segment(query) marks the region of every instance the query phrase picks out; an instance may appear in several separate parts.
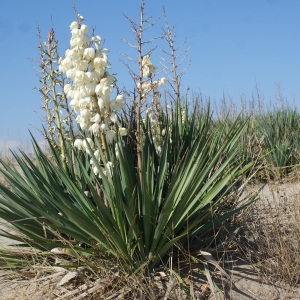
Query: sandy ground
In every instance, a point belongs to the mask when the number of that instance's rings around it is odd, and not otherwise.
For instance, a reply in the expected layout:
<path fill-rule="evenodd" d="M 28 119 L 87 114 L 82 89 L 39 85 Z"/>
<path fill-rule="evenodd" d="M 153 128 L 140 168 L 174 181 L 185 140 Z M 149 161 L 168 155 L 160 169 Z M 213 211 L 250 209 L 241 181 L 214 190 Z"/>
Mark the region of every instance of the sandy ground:
<path fill-rule="evenodd" d="M 292 287 L 283 283 L 277 283 L 254 271 L 253 266 L 240 261 L 232 266 L 232 286 L 226 294 L 226 299 L 246 300 L 249 299 L 265 300 L 270 299 L 274 300 L 293 299 L 293 300 L 300 299 L 300 285 Z M 268 203 L 274 206 L 283 201 L 285 201 L 291 197 L 295 197 L 295 195 L 300 202 L 300 183 L 288 183 L 283 184 L 279 184 L 261 185 L 259 195 L 260 199 L 263 201 L 268 201 Z M 259 188 L 257 187 L 251 188 L 251 190 Z"/>
<path fill-rule="evenodd" d="M 300 286 L 293 287 L 280 283 L 273 282 L 267 278 L 255 272 L 253 266 L 241 261 L 236 260 L 224 268 L 230 276 L 229 288 L 226 289 L 225 299 L 248 300 L 252 299 L 265 300 L 300 299 Z M 55 286 L 55 280 L 38 280 L 34 278 L 29 279 L 25 277 L 18 276 L 13 272 L 9 270 L 2 270 L 0 273 L 0 299 L 26 299 L 37 300 L 60 299 L 54 294 Z M 282 201 L 283 196 L 287 197 L 290 195 L 300 195 L 300 183 L 295 184 L 282 184 L 262 186 L 260 192 L 260 198 L 273 199 L 273 201 Z M 13 244 L 13 241 L 0 237 L 0 244 L 4 246 Z M 209 299 L 223 299 L 218 295 L 210 295 Z M 76 299 L 71 297 L 63 299 Z"/>

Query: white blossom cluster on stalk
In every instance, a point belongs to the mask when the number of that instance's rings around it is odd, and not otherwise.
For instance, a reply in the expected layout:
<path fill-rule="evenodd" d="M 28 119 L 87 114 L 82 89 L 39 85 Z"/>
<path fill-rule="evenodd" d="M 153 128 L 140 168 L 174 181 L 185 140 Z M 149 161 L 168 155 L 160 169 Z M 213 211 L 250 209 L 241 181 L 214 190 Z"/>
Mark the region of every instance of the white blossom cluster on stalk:
<path fill-rule="evenodd" d="M 152 94 L 156 96 L 158 91 L 167 81 L 167 79 L 163 77 L 157 80 L 152 80 L 156 67 L 151 63 L 151 59 L 149 55 L 145 55 L 142 60 L 142 76 L 147 80 L 137 84 L 137 87 L 141 93 L 142 101 L 146 101 L 148 96 Z M 165 134 L 165 129 L 161 130 L 159 123 L 157 114 L 155 110 L 155 105 L 153 107 L 149 107 L 146 111 L 146 115 L 150 121 L 150 125 L 153 136 L 153 141 L 156 147 L 157 152 L 159 153 L 161 152 L 162 138 Z M 153 98 L 151 102 L 155 104 L 155 103 L 158 99 Z"/>
<path fill-rule="evenodd" d="M 142 96 L 142 100 L 144 100 L 145 101 L 148 95 L 151 91 L 156 91 L 161 87 L 167 82 L 166 78 L 162 77 L 162 78 L 155 81 L 150 80 L 146 81 L 144 81 L 140 84 L 141 83 L 137 83 L 137 87 L 139 90 L 141 85 Z M 142 60 L 142 70 L 143 78 L 152 78 L 153 73 L 155 72 L 156 68 L 153 64 L 152 66 L 151 60 L 149 55 L 145 55 Z"/>
<path fill-rule="evenodd" d="M 97 136 L 104 134 L 108 144 L 112 144 L 116 139 L 115 123 L 118 126 L 121 137 L 127 134 L 127 128 L 119 128 L 118 118 L 117 114 L 122 109 L 124 101 L 123 95 L 117 95 L 113 100 L 111 97 L 113 90 L 115 79 L 107 70 L 109 64 L 107 55 L 108 49 L 101 49 L 101 39 L 99 35 L 90 37 L 88 34 L 89 28 L 80 22 L 85 19 L 78 14 L 80 21 L 73 21 L 70 26 L 71 32 L 70 48 L 65 53 L 65 57 L 59 59 L 59 71 L 64 72 L 71 83 L 64 85 L 64 91 L 70 101 L 71 108 L 77 113 L 76 121 L 82 130 L 87 130 Z M 79 139 L 75 141 L 74 146 L 81 150 L 89 152 L 86 141 Z M 94 146 L 91 139 L 87 140 L 93 150 L 98 151 Z"/>
<path fill-rule="evenodd" d="M 74 111 L 78 114 L 76 120 L 82 130 L 88 130 L 96 134 L 103 132 L 107 135 L 108 142 L 112 142 L 116 133 L 112 130 L 110 125 L 118 123 L 117 113 L 122 109 L 124 101 L 123 95 L 118 95 L 115 99 L 111 100 L 111 96 L 115 79 L 107 70 L 109 66 L 108 58 L 106 53 L 107 49 L 100 50 L 101 39 L 100 36 L 94 36 L 90 38 L 88 35 L 88 27 L 74 20 L 70 26 L 72 36 L 70 42 L 70 47 L 65 53 L 65 58 L 60 58 L 59 63 L 59 70 L 65 73 L 72 83 L 64 85 L 64 91 L 70 100 L 70 104 Z M 127 132 L 123 128 L 122 133 Z"/>
<path fill-rule="evenodd" d="M 156 69 L 156 68 L 153 64 L 152 66 L 151 60 L 149 55 L 145 55 L 142 59 L 142 65 L 143 77 L 146 78 L 150 78 L 152 73 L 154 73 Z"/>

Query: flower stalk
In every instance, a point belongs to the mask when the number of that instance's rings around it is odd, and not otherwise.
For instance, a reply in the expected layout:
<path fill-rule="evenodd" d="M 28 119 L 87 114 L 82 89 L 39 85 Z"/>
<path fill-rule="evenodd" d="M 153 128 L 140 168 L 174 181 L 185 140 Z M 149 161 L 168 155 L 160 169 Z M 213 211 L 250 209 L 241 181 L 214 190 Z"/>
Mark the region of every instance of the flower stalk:
<path fill-rule="evenodd" d="M 42 43 L 40 37 L 40 31 L 39 34 L 39 43 L 38 47 L 40 51 L 40 65 L 42 74 L 39 81 L 42 83 L 42 88 L 38 89 L 41 94 L 44 101 L 41 106 L 46 112 L 46 122 L 48 125 L 48 129 L 45 137 L 50 140 L 52 146 L 59 148 L 64 168 L 66 169 L 66 154 L 65 141 L 70 141 L 73 134 L 71 112 L 68 105 L 65 94 L 63 90 L 59 91 L 58 88 L 63 86 L 64 82 L 63 74 L 57 71 L 58 53 L 58 42 L 55 38 L 55 34 L 53 28 L 48 32 L 47 41 Z M 66 117 L 61 116 L 62 110 L 67 113 Z"/>

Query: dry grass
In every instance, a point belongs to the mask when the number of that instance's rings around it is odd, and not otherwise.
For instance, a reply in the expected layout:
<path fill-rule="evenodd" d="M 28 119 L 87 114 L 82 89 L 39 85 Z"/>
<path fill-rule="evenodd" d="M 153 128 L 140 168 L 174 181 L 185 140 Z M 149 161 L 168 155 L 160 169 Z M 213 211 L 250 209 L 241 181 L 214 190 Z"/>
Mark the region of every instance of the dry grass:
<path fill-rule="evenodd" d="M 242 249 L 248 261 L 266 278 L 270 279 L 274 282 L 279 281 L 287 283 L 294 286 L 300 283 L 300 190 L 300 185 L 295 183 L 291 184 L 284 183 L 271 186 L 265 186 L 261 192 L 257 201 L 248 209 L 245 229 L 241 237 L 242 241 Z"/>
<path fill-rule="evenodd" d="M 180 287 L 178 280 L 173 276 L 167 276 L 162 278 L 159 273 L 155 273 L 148 277 L 141 273 L 129 276 L 121 271 L 116 271 L 116 268 L 106 269 L 106 272 L 99 272 L 96 277 L 84 272 L 77 272 L 77 276 L 72 276 L 74 272 L 69 272 L 62 268 L 32 267 L 32 268 L 20 271 L 1 271 L 0 280 L 0 299 L 18 299 L 22 300 L 29 299 L 54 299 L 59 300 L 74 299 L 133 299 L 146 300 L 169 299 L 188 299 L 186 294 Z"/>

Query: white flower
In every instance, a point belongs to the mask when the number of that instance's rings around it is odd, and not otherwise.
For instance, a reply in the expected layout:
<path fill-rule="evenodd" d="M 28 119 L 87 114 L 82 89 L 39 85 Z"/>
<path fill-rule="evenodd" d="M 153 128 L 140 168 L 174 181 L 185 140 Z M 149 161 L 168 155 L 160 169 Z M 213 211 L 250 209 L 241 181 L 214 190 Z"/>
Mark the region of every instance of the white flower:
<path fill-rule="evenodd" d="M 116 81 L 115 77 L 111 75 L 107 72 L 106 73 L 106 78 L 105 78 L 107 83 L 105 84 L 110 85 L 111 85 Z"/>
<path fill-rule="evenodd" d="M 67 94 L 67 98 L 72 99 L 74 98 L 74 90 L 70 90 Z"/>
<path fill-rule="evenodd" d="M 90 131 L 91 131 L 95 134 L 99 133 L 100 129 L 100 124 L 99 123 L 95 123 L 90 127 Z"/>
<path fill-rule="evenodd" d="M 101 110 L 103 110 L 105 108 L 106 102 L 104 99 L 104 97 L 100 97 L 102 98 L 98 98 L 98 105 Z"/>
<path fill-rule="evenodd" d="M 155 72 L 156 68 L 154 65 L 149 65 L 149 69 L 151 73 Z"/>
<path fill-rule="evenodd" d="M 99 123 L 101 122 L 101 116 L 97 113 L 94 117 L 90 118 L 91 123 L 92 122 Z"/>
<path fill-rule="evenodd" d="M 95 56 L 95 50 L 93 48 L 89 47 L 90 48 L 86 48 L 84 51 L 84 57 L 89 60 L 93 59 Z"/>
<path fill-rule="evenodd" d="M 106 59 L 99 57 L 94 58 L 94 62 L 93 60 L 94 66 L 96 68 L 105 68 L 107 64 L 107 60 L 104 60 Z"/>
<path fill-rule="evenodd" d="M 94 174 L 97 175 L 99 174 L 99 171 L 97 166 L 94 166 L 93 169 Z"/>
<path fill-rule="evenodd" d="M 90 74 L 91 81 L 95 81 L 94 82 L 98 81 L 98 74 L 100 74 L 94 71 L 90 72 L 91 76 Z"/>
<path fill-rule="evenodd" d="M 84 109 L 86 109 L 87 105 L 87 103 L 86 98 L 85 98 L 78 100 L 76 98 L 76 100 L 78 103 L 79 108 L 83 110 Z M 71 103 L 73 101 L 72 99 Z"/>
<path fill-rule="evenodd" d="M 83 140 L 79 139 L 76 139 L 74 142 L 74 147 L 79 149 L 80 150 L 85 150 L 85 148 L 83 146 Z"/>
<path fill-rule="evenodd" d="M 162 85 L 166 84 L 167 80 L 165 77 L 162 77 L 160 80 L 161 84 L 164 84 Z"/>
<path fill-rule="evenodd" d="M 84 33 L 80 30 L 82 29 L 77 28 L 75 28 L 71 30 L 72 37 L 79 37 Z"/>
<path fill-rule="evenodd" d="M 165 83 L 166 85 L 167 79 L 163 77 L 157 82 L 157 85 L 156 90 L 158 87 L 162 87 Z"/>
<path fill-rule="evenodd" d="M 111 112 L 110 119 L 113 123 L 117 123 L 118 121 L 117 115 L 113 112 L 112 114 Z"/>
<path fill-rule="evenodd" d="M 121 110 L 123 108 L 124 100 L 124 96 L 122 95 L 118 95 L 115 100 L 112 100 L 110 104 L 111 109 L 117 111 Z"/>
<path fill-rule="evenodd" d="M 83 140 L 83 146 L 85 150 L 89 155 L 90 153 L 90 152 L 88 148 L 88 144 L 92 150 L 94 147 L 94 143 L 91 138 L 87 138 L 86 140 Z"/>
<path fill-rule="evenodd" d="M 84 77 L 85 73 L 83 71 L 79 70 L 77 71 L 76 72 L 76 78 L 75 76 L 76 80 L 81 81 L 85 80 L 84 79 Z"/>
<path fill-rule="evenodd" d="M 78 61 L 75 63 L 74 64 L 77 69 L 83 71 L 87 71 L 88 67 L 88 61 L 86 60 L 82 60 Z"/>
<path fill-rule="evenodd" d="M 78 23 L 79 22 L 75 21 L 70 24 L 70 28 L 71 30 L 78 29 Z"/>
<path fill-rule="evenodd" d="M 118 95 L 115 100 L 118 102 L 123 104 L 124 100 L 124 96 L 122 95 Z"/>
<path fill-rule="evenodd" d="M 108 86 L 104 86 L 102 89 L 102 94 L 105 95 L 109 95 L 111 92 L 111 88 Z"/>
<path fill-rule="evenodd" d="M 147 77 L 146 78 L 150 77 L 151 73 L 155 72 L 156 68 L 156 67 L 151 64 L 151 60 L 149 55 L 147 55 L 143 57 L 142 61 L 142 65 L 143 77 Z"/>
<path fill-rule="evenodd" d="M 102 123 L 100 126 L 101 131 L 104 132 L 108 130 L 109 129 L 107 124 L 106 123 Z"/>
<path fill-rule="evenodd" d="M 109 172 L 110 177 L 112 177 L 112 172 L 113 166 L 112 162 L 108 161 L 110 162 L 107 162 L 106 166 Z"/>
<path fill-rule="evenodd" d="M 121 136 L 126 136 L 127 134 L 128 133 L 126 128 L 119 128 L 119 132 Z"/>
<path fill-rule="evenodd" d="M 70 41 L 70 46 L 72 47 L 76 47 L 74 46 L 80 47 L 84 45 L 84 40 L 78 37 L 72 37 Z"/>
<path fill-rule="evenodd" d="M 66 74 L 67 78 L 71 78 L 71 79 L 75 78 L 76 70 L 77 69 L 71 68 L 73 69 L 68 69 L 66 72 Z"/>
<path fill-rule="evenodd" d="M 100 151 L 98 150 L 97 149 L 94 153 L 95 158 L 99 161 L 100 161 L 101 155 L 100 156 Z"/>
<path fill-rule="evenodd" d="M 119 152 L 118 145 L 116 142 L 115 149 L 115 153 L 117 160 L 119 157 Z"/>
<path fill-rule="evenodd" d="M 80 28 L 82 31 L 82 32 L 87 33 L 88 31 L 89 30 L 87 25 L 82 24 Z"/>
<path fill-rule="evenodd" d="M 101 84 L 97 84 L 95 88 L 95 93 L 100 96 L 102 95 L 102 85 Z"/>
<path fill-rule="evenodd" d="M 79 114 L 76 118 L 76 121 L 83 130 L 88 129 L 90 127 L 90 123 L 88 119 L 84 117 Z"/>
<path fill-rule="evenodd" d="M 86 109 L 81 110 L 80 114 L 83 118 L 88 119 L 90 117 L 91 113 L 88 109 L 84 108 Z"/>
<path fill-rule="evenodd" d="M 95 91 L 96 83 L 94 82 L 90 83 L 89 83 L 85 85 L 86 93 L 89 95 L 91 95 L 95 93 Z"/>
<path fill-rule="evenodd" d="M 67 94 L 68 94 L 68 93 L 72 88 L 71 84 L 66 84 L 64 87 L 64 93 Z"/>
<path fill-rule="evenodd" d="M 151 64 L 150 56 L 149 55 L 145 55 L 142 60 L 142 66 L 148 65 Z"/>
<path fill-rule="evenodd" d="M 72 107 L 75 112 L 79 112 L 80 110 L 79 102 L 78 99 L 72 99 L 70 102 L 70 106 Z"/>
<path fill-rule="evenodd" d="M 148 78 L 150 74 L 150 70 L 148 66 L 145 66 L 142 68 L 143 72 L 143 77 Z"/>
<path fill-rule="evenodd" d="M 112 144 L 116 137 L 116 132 L 113 130 L 108 130 L 106 133 L 106 140 L 108 144 Z"/>

